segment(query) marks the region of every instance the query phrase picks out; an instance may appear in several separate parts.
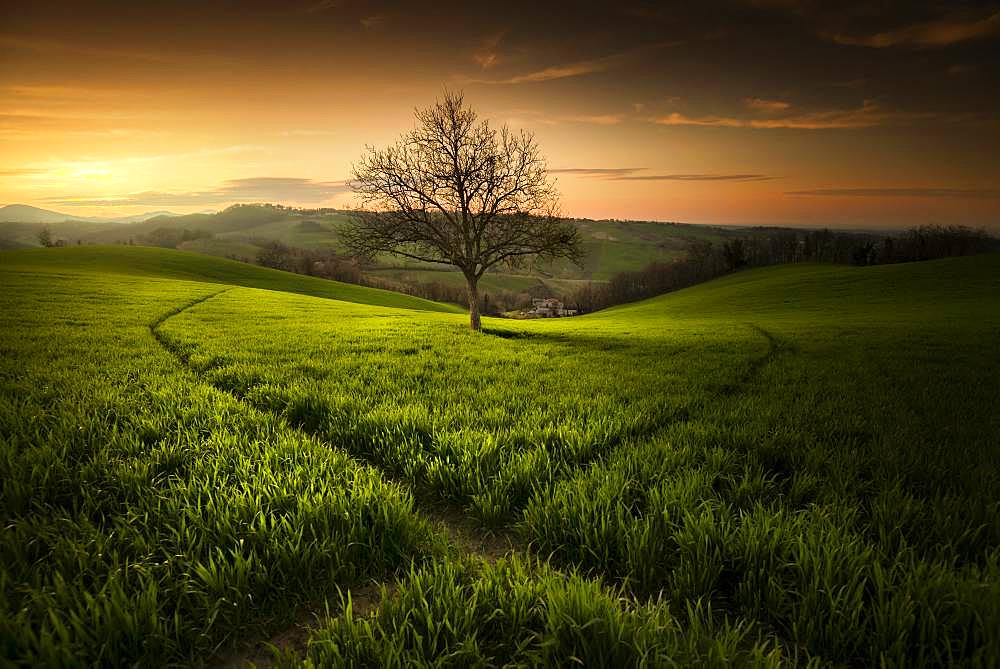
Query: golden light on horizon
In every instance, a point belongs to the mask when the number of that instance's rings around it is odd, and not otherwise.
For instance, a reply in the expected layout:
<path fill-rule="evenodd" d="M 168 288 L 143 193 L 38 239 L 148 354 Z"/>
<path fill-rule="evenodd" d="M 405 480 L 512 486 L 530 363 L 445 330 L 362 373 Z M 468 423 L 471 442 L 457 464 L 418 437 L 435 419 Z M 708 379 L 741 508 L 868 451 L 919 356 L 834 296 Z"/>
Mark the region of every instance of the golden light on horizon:
<path fill-rule="evenodd" d="M 992 35 L 951 30 L 954 41 L 920 53 L 929 64 L 879 79 L 870 73 L 895 65 L 907 43 L 868 46 L 863 38 L 831 40 L 819 29 L 794 60 L 750 57 L 761 39 L 798 44 L 803 38 L 762 13 L 758 33 L 735 34 L 721 47 L 695 12 L 665 23 L 616 12 L 559 17 L 593 40 L 540 39 L 541 29 L 557 19 L 543 8 L 524 8 L 537 22 L 516 30 L 465 6 L 451 18 L 382 13 L 376 22 L 355 7 L 246 4 L 238 17 L 214 9 L 196 17 L 165 7 L 144 6 L 126 15 L 101 7 L 90 12 L 68 5 L 55 15 L 23 5 L 10 13 L 0 34 L 0 136 L 0 202 L 19 202 L 86 216 L 113 208 L 125 215 L 163 207 L 182 213 L 247 201 L 269 201 L 302 206 L 345 206 L 350 198 L 331 184 L 345 180 L 365 144 L 385 145 L 412 125 L 412 108 L 431 104 L 445 87 L 464 88 L 469 103 L 487 118 L 533 131 L 559 178 L 564 210 L 571 215 L 716 223 L 893 226 L 932 222 L 995 226 L 1000 218 L 1000 170 L 988 147 L 1000 142 L 994 91 L 984 86 L 993 72 L 982 56 L 997 49 Z M 450 30 L 455 26 L 482 25 L 481 34 Z M 595 30 L 601 21 L 615 23 L 613 35 Z M 434 35 L 459 35 L 443 47 Z M 829 62 L 839 62 L 837 77 L 829 76 Z"/>

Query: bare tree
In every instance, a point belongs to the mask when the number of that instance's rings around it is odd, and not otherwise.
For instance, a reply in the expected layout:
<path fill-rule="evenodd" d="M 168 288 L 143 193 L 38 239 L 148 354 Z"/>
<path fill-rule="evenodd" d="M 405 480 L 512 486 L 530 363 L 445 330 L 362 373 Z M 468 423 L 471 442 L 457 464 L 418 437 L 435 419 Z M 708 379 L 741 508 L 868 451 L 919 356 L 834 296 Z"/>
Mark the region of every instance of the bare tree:
<path fill-rule="evenodd" d="M 531 133 L 510 131 L 506 126 L 496 130 L 465 105 L 461 93 L 448 93 L 431 108 L 416 110 L 417 126 L 387 149 L 367 148 L 360 162 L 354 166 L 353 190 L 360 196 L 361 206 L 342 235 L 350 250 L 366 258 L 385 253 L 421 261 L 458 267 L 467 280 L 471 329 L 480 330 L 479 280 L 488 269 L 502 262 L 514 266 L 533 258 L 580 260 L 579 235 L 574 225 L 558 216 L 558 193 L 548 177 L 545 163 Z"/>
<path fill-rule="evenodd" d="M 51 233 L 48 227 L 44 227 L 38 233 L 37 237 L 41 246 L 46 247 L 51 247 L 55 246 Z"/>

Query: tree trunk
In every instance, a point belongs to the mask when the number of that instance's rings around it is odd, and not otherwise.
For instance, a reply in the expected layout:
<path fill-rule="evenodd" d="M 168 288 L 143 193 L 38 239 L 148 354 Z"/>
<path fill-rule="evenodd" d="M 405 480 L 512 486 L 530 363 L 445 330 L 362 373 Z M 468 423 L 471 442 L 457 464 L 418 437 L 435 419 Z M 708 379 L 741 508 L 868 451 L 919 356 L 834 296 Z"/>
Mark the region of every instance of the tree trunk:
<path fill-rule="evenodd" d="M 481 326 L 479 295 L 477 285 L 477 279 L 473 277 L 467 277 L 468 285 L 468 294 L 470 317 L 470 328 L 474 331 L 481 331 Z"/>

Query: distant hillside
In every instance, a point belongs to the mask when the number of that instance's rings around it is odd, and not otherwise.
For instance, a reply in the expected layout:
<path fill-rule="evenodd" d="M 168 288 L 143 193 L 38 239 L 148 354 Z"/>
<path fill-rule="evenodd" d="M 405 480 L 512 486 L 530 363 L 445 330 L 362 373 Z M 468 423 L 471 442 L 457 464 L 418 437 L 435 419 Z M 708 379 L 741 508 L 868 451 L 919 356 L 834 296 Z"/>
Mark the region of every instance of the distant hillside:
<path fill-rule="evenodd" d="M 604 319 L 631 323 L 662 322 L 664 318 L 676 318 L 769 320 L 773 323 L 840 321 L 869 315 L 876 321 L 914 323 L 924 320 L 946 324 L 951 319 L 981 319 L 984 314 L 1000 314 L 1000 253 L 865 267 L 818 264 L 794 264 L 746 270 L 689 288 L 639 302 L 607 309 L 586 317 L 589 323 Z"/>
<path fill-rule="evenodd" d="M 68 245 L 73 245 L 85 243 L 95 243 L 96 236 L 106 229 L 123 226 L 123 224 L 64 219 L 56 223 L 42 222 L 8 222 L 0 221 L 0 248 L 14 248 L 32 246 L 40 246 L 39 233 L 47 229 L 51 234 L 52 240 L 59 240 Z"/>
<path fill-rule="evenodd" d="M 460 308 L 398 293 L 259 267 L 222 258 L 214 258 L 199 254 L 158 248 L 119 246 L 90 246 L 46 249 L 24 249 L 0 253 L 0 264 L 7 268 L 18 268 L 35 273 L 72 271 L 203 282 L 249 287 L 300 294 L 362 304 L 440 312 L 461 312 Z"/>
<path fill-rule="evenodd" d="M 348 213 L 331 210 L 303 210 L 271 205 L 236 205 L 218 213 L 181 215 L 156 215 L 139 222 L 129 223 L 44 221 L 55 239 L 63 239 L 68 244 L 152 244 L 154 240 L 177 239 L 176 248 L 211 255 L 254 261 L 262 246 L 275 241 L 295 248 L 344 252 L 338 232 L 348 221 Z M 667 261 L 682 256 L 692 240 L 720 242 L 732 236 L 748 234 L 748 229 L 672 223 L 582 219 L 577 221 L 586 255 L 581 267 L 565 261 L 514 270 L 506 269 L 488 273 L 482 284 L 486 291 L 537 294 L 561 294 L 572 290 L 578 282 L 605 281 L 619 272 L 639 269 L 655 261 Z M 459 273 L 437 265 L 408 261 L 386 256 L 378 259 L 377 266 L 366 270 L 366 274 L 388 288 L 403 290 L 415 284 L 435 283 L 447 286 L 464 287 L 464 280 Z M 0 247 L 36 246 L 42 223 L 0 224 Z"/>
<path fill-rule="evenodd" d="M 52 224 L 70 221 L 81 221 L 103 223 L 132 223 L 141 222 L 157 216 L 178 216 L 172 212 L 166 211 L 154 211 L 141 214 L 117 217 L 92 217 L 76 216 L 59 212 L 21 204 L 10 204 L 0 208 L 0 222 L 11 223 L 29 223 Z"/>
<path fill-rule="evenodd" d="M 0 207 L 0 222 L 27 223 L 57 223 L 69 220 L 81 220 L 81 219 L 68 215 L 53 211 L 22 204 L 13 204 Z"/>

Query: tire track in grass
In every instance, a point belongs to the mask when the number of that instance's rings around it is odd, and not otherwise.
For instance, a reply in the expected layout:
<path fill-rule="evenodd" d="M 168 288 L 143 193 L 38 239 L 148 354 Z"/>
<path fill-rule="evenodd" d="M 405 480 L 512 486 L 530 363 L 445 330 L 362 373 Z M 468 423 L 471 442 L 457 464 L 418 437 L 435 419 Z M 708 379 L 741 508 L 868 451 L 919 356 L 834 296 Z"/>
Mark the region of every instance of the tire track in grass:
<path fill-rule="evenodd" d="M 764 368 L 780 356 L 794 351 L 795 347 L 791 343 L 783 341 L 767 330 L 755 324 L 751 323 L 747 326 L 765 338 L 768 345 L 767 351 L 762 355 L 751 359 L 747 369 L 731 382 L 722 385 L 714 395 L 718 398 L 729 398 L 745 390 L 747 386 L 751 384 Z"/>
<path fill-rule="evenodd" d="M 323 625 L 325 619 L 330 619 L 343 614 L 343 610 L 331 609 L 328 602 L 325 607 L 303 607 L 292 624 L 275 632 L 266 640 L 246 640 L 238 644 L 227 653 L 210 658 L 206 665 L 223 669 L 243 669 L 249 666 L 263 668 L 273 666 L 276 654 L 305 657 L 311 635 Z M 345 599 L 349 599 L 352 614 L 356 617 L 367 617 L 377 609 L 382 599 L 383 587 L 387 597 L 392 597 L 397 588 L 397 579 L 382 581 L 371 579 L 360 584 L 340 589 Z"/>
<path fill-rule="evenodd" d="M 213 298 L 224 293 L 228 292 L 234 288 L 230 287 L 194 299 L 180 306 L 166 312 L 155 319 L 148 326 L 150 330 L 158 340 L 157 330 L 166 320 Z"/>
<path fill-rule="evenodd" d="M 473 517 L 455 504 L 442 500 L 422 500 L 414 495 L 415 510 L 441 532 L 460 553 L 474 556 L 490 564 L 511 553 L 528 553 L 530 544 L 522 540 L 510 529 L 484 530 Z M 736 379 L 714 394 L 715 398 L 732 396 L 744 389 L 762 369 L 780 355 L 793 350 L 792 346 L 781 341 L 770 332 L 755 324 L 748 324 L 750 328 L 763 336 L 768 341 L 768 350 L 761 356 L 751 359 L 747 370 Z M 162 346 L 178 359 L 181 364 L 200 377 L 200 372 L 189 367 L 189 357 L 184 350 L 159 331 L 159 327 L 169 319 L 234 288 L 230 287 L 191 301 L 160 316 L 149 326 L 153 335 Z M 704 403 L 696 403 L 690 407 L 665 417 L 666 421 L 639 431 L 609 448 L 583 461 L 575 463 L 578 468 L 584 468 L 596 460 L 604 460 L 627 441 L 651 439 L 675 422 L 688 422 L 691 413 L 705 408 Z M 269 411 L 290 431 L 299 433 L 342 451 L 357 465 L 370 467 L 378 471 L 381 477 L 413 493 L 411 485 L 389 472 L 375 460 L 362 457 L 330 443 L 320 434 L 292 422 L 274 411 Z M 225 393 L 252 410 L 268 411 L 249 402 L 238 394 L 209 383 L 213 388 Z"/>
<path fill-rule="evenodd" d="M 531 555 L 530 545 L 510 531 L 484 531 L 471 516 L 454 505 L 441 501 L 431 504 L 414 497 L 414 512 L 429 521 L 433 528 L 443 536 L 454 553 L 491 564 L 504 557 L 514 554 Z M 324 612 L 317 605 L 303 608 L 293 624 L 277 631 L 266 641 L 246 641 L 225 653 L 209 659 L 210 664 L 224 667 L 271 666 L 275 650 L 283 652 L 294 651 L 301 655 L 307 647 L 309 635 L 324 618 L 343 614 L 343 610 L 332 610 L 328 604 Z M 778 356 L 794 349 L 763 328 L 752 323 L 748 326 L 767 339 L 768 347 L 764 354 L 751 360 L 745 372 L 715 393 L 715 398 L 728 398 L 744 390 L 763 369 Z M 340 589 L 345 599 L 350 601 L 352 614 L 364 618 L 377 610 L 383 596 L 392 597 L 398 582 L 395 577 L 385 580 L 372 579 Z M 200 372 L 191 368 L 187 352 L 158 329 L 170 319 L 234 288 L 230 287 L 193 300 L 163 314 L 148 325 L 151 333 L 161 346 L 177 359 L 180 364 L 200 377 Z M 344 452 L 357 466 L 374 468 L 384 479 L 412 492 L 411 485 L 390 474 L 376 462 Z M 285 428 L 335 448 L 319 435 L 291 423 L 284 417 L 271 411 Z M 251 410 L 263 410 L 238 395 L 213 384 L 209 384 Z M 631 437 L 642 439 L 651 438 L 667 425 L 660 424 Z M 619 444 L 596 458 L 601 459 L 615 450 Z M 676 420 L 687 421 L 686 410 L 682 416 L 672 416 Z M 690 410 L 695 411 L 701 407 L 691 406 Z"/>
<path fill-rule="evenodd" d="M 511 532 L 483 531 L 468 514 L 443 504 L 432 506 L 417 503 L 415 496 L 414 514 L 423 516 L 435 530 L 445 537 L 451 549 L 461 555 L 474 557 L 486 563 L 491 564 L 508 555 L 528 552 L 527 545 L 517 540 Z M 297 615 L 294 623 L 276 632 L 266 641 L 251 641 L 238 644 L 228 652 L 209 658 L 208 665 L 222 667 L 271 666 L 274 651 L 304 651 L 311 633 L 322 618 L 343 613 L 328 608 L 323 612 L 318 611 L 318 606 L 306 607 Z M 340 588 L 344 597 L 350 601 L 352 613 L 360 617 L 368 616 L 378 608 L 383 595 L 391 596 L 396 589 L 397 579 L 382 580 L 370 579 L 359 584 Z M 192 300 L 164 313 L 149 323 L 148 328 L 155 341 L 184 367 L 200 378 L 200 373 L 190 367 L 188 354 L 159 329 L 168 320 L 233 289 L 229 287 Z M 339 448 L 343 451 L 350 461 L 357 466 L 376 470 L 382 478 L 409 491 L 407 484 L 390 476 L 375 464 L 360 460 Z M 333 447 L 320 437 L 290 423 L 283 417 L 274 412 L 270 412 L 286 429 Z M 262 410 L 235 394 L 209 383 L 212 388 L 229 396 L 253 412 Z"/>
<path fill-rule="evenodd" d="M 180 306 L 166 312 L 149 323 L 148 328 L 152 337 L 169 353 L 176 358 L 187 368 L 187 359 L 179 347 L 165 336 L 159 330 L 160 326 L 169 319 L 194 307 L 233 289 L 228 287 L 190 301 Z"/>
<path fill-rule="evenodd" d="M 491 563 L 513 551 L 525 549 L 525 544 L 516 541 L 511 534 L 493 531 L 484 531 L 478 527 L 473 519 L 463 512 L 450 505 L 442 503 L 432 505 L 426 503 L 417 505 L 421 513 L 436 527 L 443 530 L 454 545 L 463 549 L 463 553 L 473 554 Z M 160 316 L 149 325 L 150 332 L 159 344 L 179 361 L 183 366 L 199 376 L 198 372 L 190 367 L 189 359 L 184 350 L 158 330 L 167 320 L 233 289 L 227 288 L 191 301 Z M 405 482 L 388 474 L 375 463 L 358 458 L 347 451 L 327 442 L 318 434 L 293 424 L 281 415 L 271 411 L 286 429 L 321 442 L 328 446 L 342 451 L 359 467 L 367 467 L 377 470 L 384 479 L 406 489 L 411 487 Z M 264 411 L 259 407 L 252 404 L 238 395 L 208 383 L 211 387 L 228 395 L 244 406 L 254 411 Z"/>

